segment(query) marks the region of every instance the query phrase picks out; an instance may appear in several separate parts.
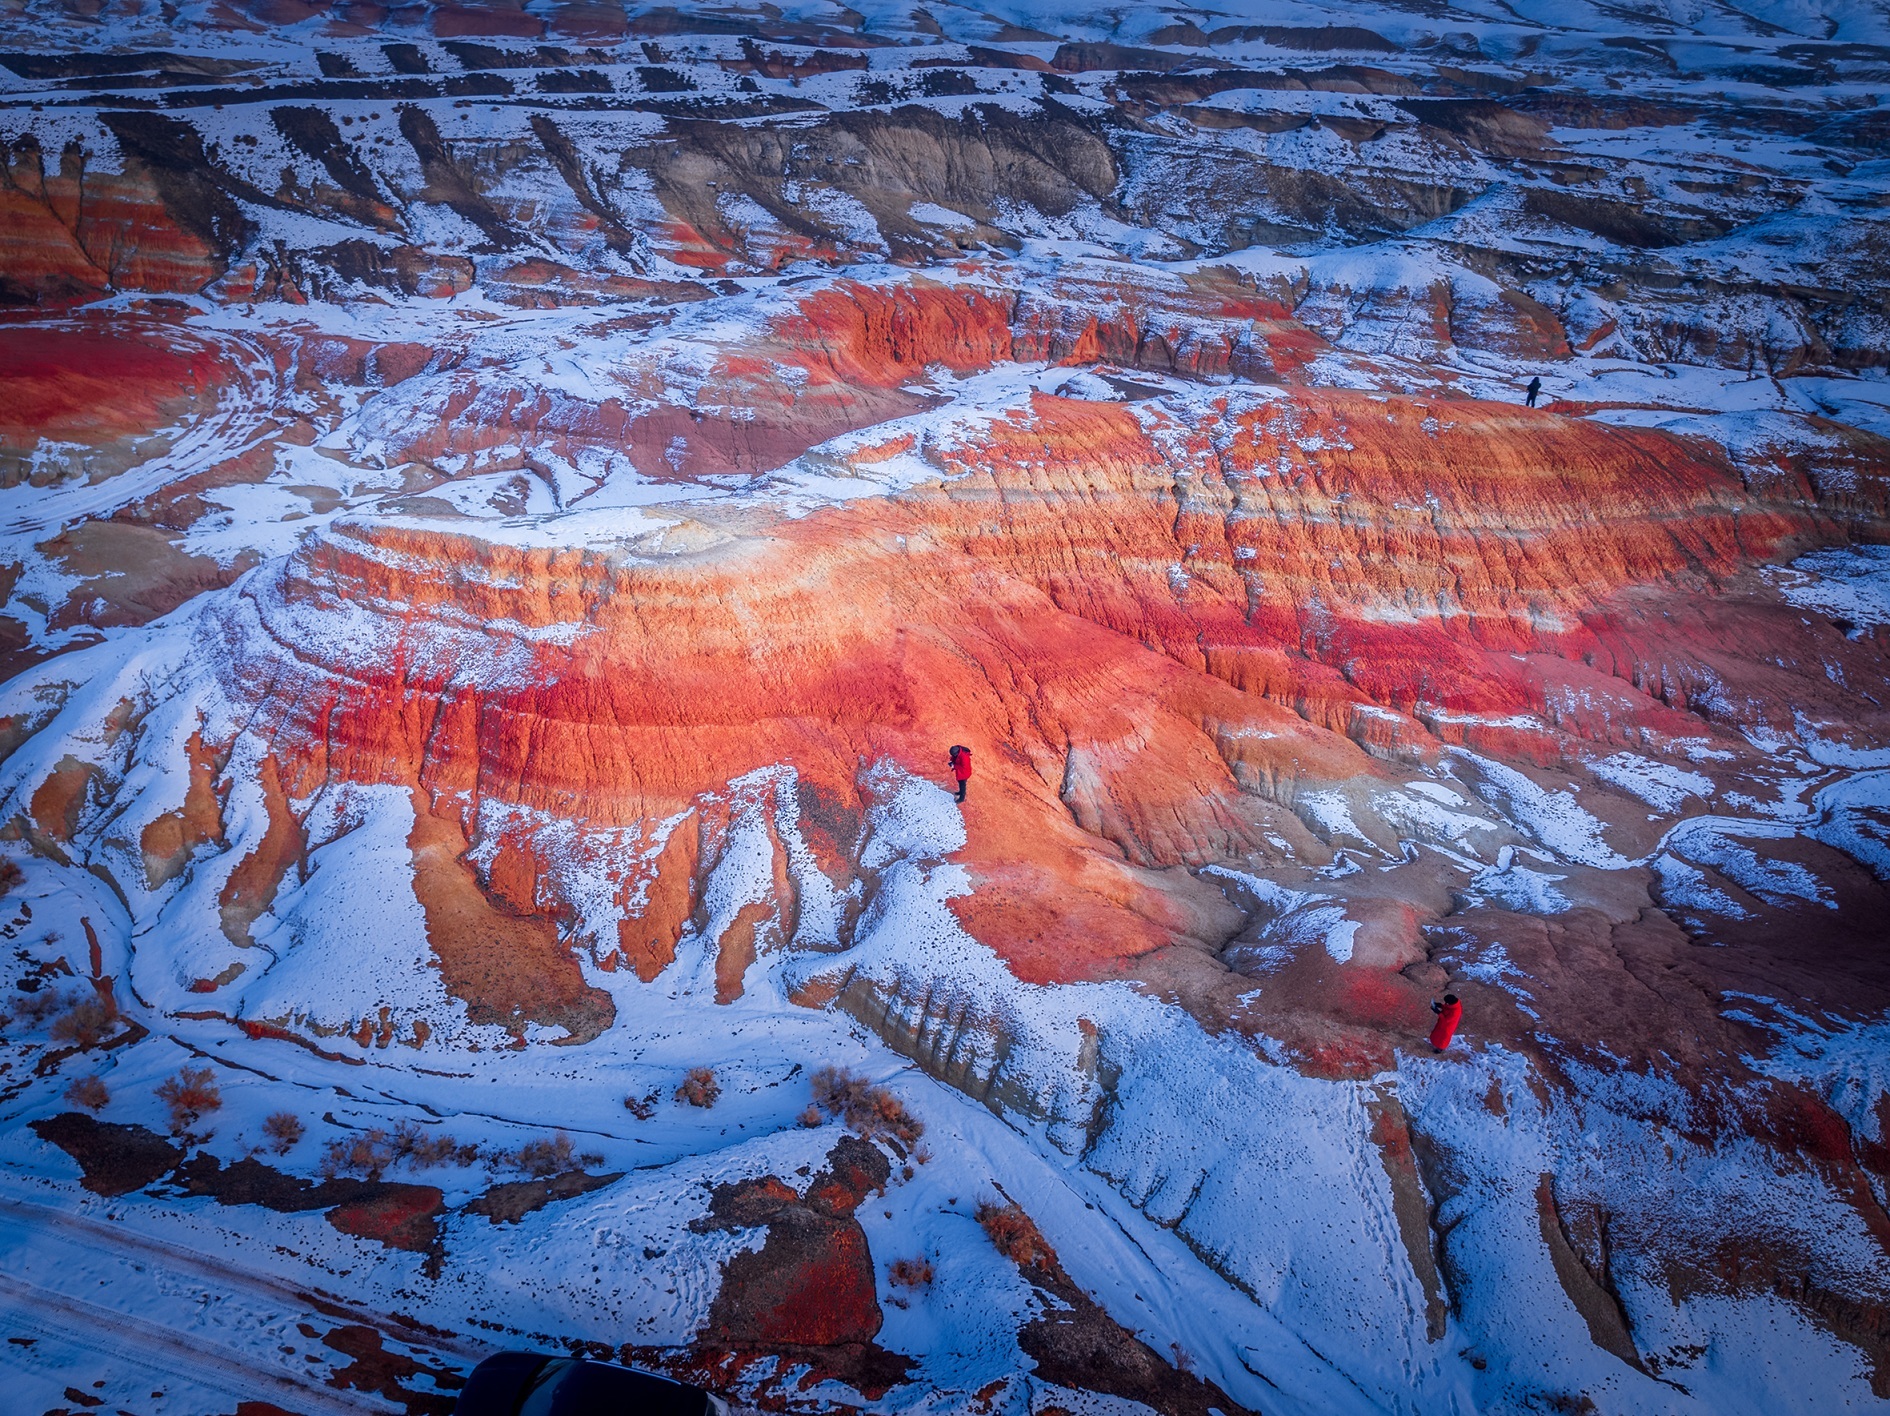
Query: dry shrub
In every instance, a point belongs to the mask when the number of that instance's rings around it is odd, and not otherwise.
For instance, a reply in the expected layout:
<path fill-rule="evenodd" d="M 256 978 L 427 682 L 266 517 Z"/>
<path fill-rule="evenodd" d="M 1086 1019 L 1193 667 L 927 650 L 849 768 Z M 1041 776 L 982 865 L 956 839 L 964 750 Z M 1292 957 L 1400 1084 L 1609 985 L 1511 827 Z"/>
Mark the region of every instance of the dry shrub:
<path fill-rule="evenodd" d="M 389 1168 L 404 1161 L 414 1170 L 449 1164 L 470 1164 L 479 1158 L 475 1144 L 462 1144 L 454 1137 L 406 1119 L 389 1131 L 378 1127 L 326 1143 L 320 1165 L 323 1176 L 354 1175 L 378 1181 Z"/>
<path fill-rule="evenodd" d="M 157 1097 L 165 1103 L 171 1114 L 172 1131 L 185 1132 L 202 1117 L 222 1107 L 221 1097 L 211 1069 L 183 1067 L 175 1077 L 164 1081 L 156 1090 Z"/>
<path fill-rule="evenodd" d="M 917 1290 L 931 1286 L 934 1278 L 934 1269 L 928 1258 L 922 1257 L 899 1259 L 892 1263 L 889 1270 L 889 1281 L 895 1286 Z"/>
<path fill-rule="evenodd" d="M 478 1150 L 476 1144 L 463 1144 L 450 1134 L 408 1120 L 398 1123 L 389 1137 L 389 1143 L 396 1161 L 406 1161 L 415 1169 L 425 1169 L 447 1164 L 471 1164 L 478 1158 Z"/>
<path fill-rule="evenodd" d="M 21 1021 L 30 1028 L 36 1027 L 61 1006 L 64 1001 L 58 993 L 49 990 L 41 989 L 24 993 L 12 999 L 6 1010 L 6 1021 Z"/>
<path fill-rule="evenodd" d="M 500 1151 L 491 1156 L 489 1163 L 497 1167 L 510 1168 L 534 1178 L 546 1178 L 576 1169 L 603 1164 L 603 1155 L 592 1152 L 577 1153 L 569 1136 L 561 1131 L 551 1137 L 535 1139 L 524 1143 L 514 1152 Z"/>
<path fill-rule="evenodd" d="M 876 1086 L 846 1069 L 824 1066 L 813 1075 L 811 1082 L 814 1106 L 843 1118 L 848 1128 L 864 1138 L 892 1137 L 910 1147 L 924 1132 L 923 1122 L 909 1113 L 901 1101 L 884 1088 Z"/>
<path fill-rule="evenodd" d="M 69 1044 L 81 1051 L 88 1051 L 98 1046 L 117 1029 L 119 1014 L 114 1004 L 94 994 L 83 994 L 74 997 L 52 1023 L 49 1033 L 53 1040 Z"/>
<path fill-rule="evenodd" d="M 824 1118 L 823 1114 L 817 1106 L 811 1104 L 798 1114 L 797 1119 L 800 1125 L 807 1128 L 816 1128 L 823 1124 Z"/>
<path fill-rule="evenodd" d="M 976 1219 L 999 1252 L 1021 1267 L 1047 1267 L 1055 1260 L 1054 1252 L 1029 1216 L 1017 1205 L 982 1201 L 976 1212 Z"/>
<path fill-rule="evenodd" d="M 87 1075 L 74 1080 L 68 1087 L 65 1094 L 67 1100 L 73 1105 L 94 1112 L 103 1108 L 109 1101 L 109 1092 L 103 1080 L 95 1075 Z"/>
<path fill-rule="evenodd" d="M 676 1099 L 701 1108 L 711 1108 L 720 1097 L 721 1087 L 712 1069 L 705 1067 L 691 1068 L 675 1094 Z"/>
<path fill-rule="evenodd" d="M 305 1126 L 295 1114 L 285 1111 L 279 1111 L 268 1116 L 263 1123 L 262 1129 L 272 1151 L 279 1156 L 284 1154 L 298 1144 L 305 1134 Z"/>
<path fill-rule="evenodd" d="M 626 1096 L 623 1103 L 625 1107 L 637 1120 L 648 1120 L 653 1116 L 659 1091 L 653 1090 L 641 1098 Z"/>
<path fill-rule="evenodd" d="M 529 1176 L 541 1178 L 563 1173 L 574 1168 L 575 1150 L 569 1136 L 561 1132 L 552 1137 L 536 1139 L 523 1143 L 511 1159 L 512 1167 Z"/>
<path fill-rule="evenodd" d="M 847 1069 L 827 1065 L 820 1068 L 810 1077 L 813 1105 L 830 1112 L 842 1113 L 849 1102 L 864 1094 L 870 1084 Z"/>
<path fill-rule="evenodd" d="M 4 896 L 23 883 L 25 877 L 22 869 L 16 861 L 10 858 L 0 859 L 0 897 Z"/>
<path fill-rule="evenodd" d="M 318 1167 L 323 1177 L 331 1179 L 341 1175 L 352 1175 L 378 1182 L 393 1159 L 386 1132 L 377 1128 L 361 1133 L 332 1139 L 325 1143 Z"/>

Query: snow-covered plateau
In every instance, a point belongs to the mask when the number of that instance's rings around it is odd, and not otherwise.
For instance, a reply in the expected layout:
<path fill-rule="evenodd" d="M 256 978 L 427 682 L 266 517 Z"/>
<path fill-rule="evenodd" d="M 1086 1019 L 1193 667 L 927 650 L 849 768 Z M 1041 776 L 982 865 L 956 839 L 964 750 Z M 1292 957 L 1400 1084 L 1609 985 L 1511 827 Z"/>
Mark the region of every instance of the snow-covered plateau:
<path fill-rule="evenodd" d="M 1085 1415 L 1859 1412 L 1890 1409 L 1890 11 L 1887 0 L 1229 0 L 1218 6 L 761 0 L 0 0 L 0 1408 L 38 1416 L 444 1415 L 481 1357 L 517 1347 L 623 1360 L 708 1385 L 741 1411 Z M 1429 1040 L 1446 993 L 1464 1005 L 1448 1048 Z"/>

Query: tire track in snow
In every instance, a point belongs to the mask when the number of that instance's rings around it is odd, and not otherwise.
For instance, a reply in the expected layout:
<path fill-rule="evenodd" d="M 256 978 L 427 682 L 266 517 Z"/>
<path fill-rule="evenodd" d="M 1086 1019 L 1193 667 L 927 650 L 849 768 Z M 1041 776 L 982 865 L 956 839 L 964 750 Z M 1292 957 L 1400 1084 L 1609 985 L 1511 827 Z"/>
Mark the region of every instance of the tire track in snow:
<path fill-rule="evenodd" d="M 79 1348 L 115 1362 L 140 1365 L 162 1383 L 175 1383 L 185 1372 L 193 1385 L 218 1391 L 236 1402 L 261 1397 L 289 1402 L 300 1416 L 361 1416 L 363 1412 L 397 1412 L 399 1407 L 380 1399 L 349 1400 L 324 1385 L 299 1382 L 206 1342 L 200 1334 L 185 1334 L 114 1309 L 105 1308 L 51 1290 L 11 1274 L 0 1274 L 0 1308 L 12 1329 L 36 1332 L 41 1338 L 60 1345 Z"/>
<path fill-rule="evenodd" d="M 0 1310 L 14 1329 L 32 1329 L 57 1342 L 70 1343 L 116 1361 L 133 1361 L 171 1380 L 188 1371 L 190 1379 L 238 1398 L 287 1397 L 301 1416 L 401 1409 L 368 1393 L 353 1399 L 320 1382 L 312 1385 L 256 1365 L 253 1358 L 221 1348 L 198 1332 L 184 1333 L 145 1318 L 97 1305 L 10 1273 L 0 1273 Z M 195 1280 L 224 1295 L 238 1294 L 281 1309 L 286 1320 L 312 1321 L 328 1330 L 351 1323 L 465 1370 L 490 1353 L 490 1344 L 472 1344 L 384 1313 L 370 1312 L 316 1288 L 235 1265 L 204 1250 L 189 1248 L 138 1230 L 19 1197 L 0 1195 L 0 1227 L 19 1226 L 42 1235 L 57 1231 L 89 1253 L 144 1266 L 139 1272 Z"/>

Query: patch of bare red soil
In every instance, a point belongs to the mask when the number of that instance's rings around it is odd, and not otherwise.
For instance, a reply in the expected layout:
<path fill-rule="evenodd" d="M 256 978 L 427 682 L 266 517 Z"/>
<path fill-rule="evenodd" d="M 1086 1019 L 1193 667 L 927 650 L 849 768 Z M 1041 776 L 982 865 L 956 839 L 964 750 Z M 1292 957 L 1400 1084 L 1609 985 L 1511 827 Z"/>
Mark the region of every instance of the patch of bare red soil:
<path fill-rule="evenodd" d="M 352 1359 L 329 1377 L 329 1386 L 374 1393 L 395 1404 L 407 1416 L 451 1416 L 458 1399 L 453 1394 L 464 1382 L 457 1372 L 423 1363 L 404 1353 L 388 1349 L 382 1332 L 362 1324 L 342 1324 L 321 1335 L 322 1344 Z M 429 1380 L 436 1389 L 430 1390 L 414 1385 L 419 1378 Z"/>
<path fill-rule="evenodd" d="M 213 400 L 225 377 L 217 347 L 160 322 L 118 318 L 25 324 L 0 321 L 0 383 L 8 391 L 0 404 L 0 451 L 24 456 L 41 441 L 102 444 L 151 434 L 175 421 L 184 412 Z"/>
<path fill-rule="evenodd" d="M 329 1223 L 344 1233 L 378 1242 L 386 1247 L 426 1253 L 438 1250 L 439 1219 L 444 1210 L 444 1197 L 438 1187 L 336 1176 L 318 1183 L 286 1174 L 250 1157 L 222 1165 L 214 1156 L 201 1152 L 177 1168 L 176 1179 L 186 1194 L 208 1196 L 225 1205 L 256 1204 L 282 1214 L 322 1210 Z"/>

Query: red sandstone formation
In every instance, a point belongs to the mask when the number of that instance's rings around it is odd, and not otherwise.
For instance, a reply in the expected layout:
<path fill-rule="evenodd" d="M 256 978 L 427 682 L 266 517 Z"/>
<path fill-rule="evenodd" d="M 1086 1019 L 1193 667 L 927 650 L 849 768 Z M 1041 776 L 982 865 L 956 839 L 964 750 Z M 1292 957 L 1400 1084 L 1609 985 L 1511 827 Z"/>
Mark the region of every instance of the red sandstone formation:
<path fill-rule="evenodd" d="M 109 291 L 123 289 L 161 293 L 195 292 L 212 283 L 224 269 L 211 244 L 173 218 L 151 173 L 141 167 L 119 173 L 88 171 L 85 155 L 73 148 L 58 156 L 44 152 L 31 136 L 10 149 L 0 180 L 0 228 L 6 229 L 6 267 L 0 275 L 0 296 L 9 304 L 28 303 L 54 307 L 93 299 Z"/>
<path fill-rule="evenodd" d="M 1697 729 L 1685 713 L 1689 675 L 1746 684 L 1772 670 L 1746 637 L 1773 612 L 1715 597 L 1752 562 L 1846 533 L 1842 509 L 1823 510 L 1790 487 L 1749 487 L 1720 460 L 1656 434 L 1613 430 L 1513 408 L 1303 393 L 1230 407 L 1216 427 L 1182 430 L 1127 408 L 1044 398 L 995 426 L 975 453 L 946 453 L 946 479 L 892 498 L 710 535 L 703 549 L 643 559 L 489 546 L 439 528 L 355 527 L 310 545 L 254 594 L 265 627 L 281 605 L 370 616 L 368 638 L 235 639 L 231 686 L 270 685 L 257 708 L 293 798 L 335 779 L 412 784 L 468 829 L 482 798 L 551 813 L 578 797 L 596 826 L 668 820 L 747 772 L 784 761 L 834 801 L 856 801 L 859 764 L 887 756 L 924 775 L 944 742 L 970 740 L 985 763 L 967 812 L 976 893 L 959 903 L 967 924 L 1027 979 L 1094 977 L 1181 939 L 1217 943 L 1233 928 L 1220 894 L 1171 868 L 1264 848 L 1251 792 L 1291 810 L 1297 793 L 1324 783 L 1387 779 L 1382 759 L 1433 756 L 1441 740 L 1553 766 L 1578 745 L 1604 750 Z M 624 925 L 624 962 L 647 978 L 668 959 L 706 863 L 688 824 L 659 853 L 644 913 Z M 490 881 L 514 911 L 545 907 L 530 839 L 507 840 Z M 527 654 L 532 667 L 505 682 L 460 685 L 452 667 L 465 652 Z M 566 646 L 525 645 L 509 627 L 581 629 Z M 1572 687 L 1612 706 L 1591 716 L 1556 706 Z M 1776 716 L 1762 688 L 1728 725 Z M 1838 639 L 1818 652 L 1870 657 L 1875 649 Z M 1830 711 L 1855 723 L 1861 706 L 1839 694 Z M 1520 712 L 1546 725 L 1518 732 L 1500 720 Z"/>

